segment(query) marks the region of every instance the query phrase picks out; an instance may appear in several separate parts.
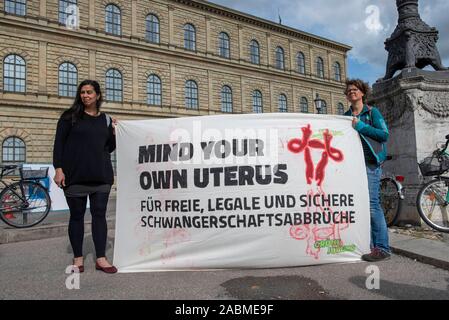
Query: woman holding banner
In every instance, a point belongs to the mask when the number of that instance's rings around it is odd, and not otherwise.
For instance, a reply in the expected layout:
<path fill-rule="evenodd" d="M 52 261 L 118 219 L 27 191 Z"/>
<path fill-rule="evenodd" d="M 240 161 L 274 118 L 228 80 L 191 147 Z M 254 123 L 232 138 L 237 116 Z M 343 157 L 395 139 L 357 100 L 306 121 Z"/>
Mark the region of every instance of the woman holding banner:
<path fill-rule="evenodd" d="M 70 242 L 74 253 L 73 266 L 80 272 L 84 271 L 83 245 L 84 231 L 84 217 L 88 196 L 90 203 L 90 209 L 92 216 L 92 233 L 96 254 L 96 269 L 108 273 L 114 273 L 118 270 L 108 262 L 105 255 L 107 235 L 106 211 L 110 190 L 114 178 L 110 155 L 116 148 L 115 131 L 116 120 L 111 118 L 99 110 L 103 100 L 99 82 L 92 80 L 84 80 L 78 87 L 73 105 L 62 114 L 58 122 L 54 144 L 53 163 L 56 173 L 53 181 L 63 190 L 70 210 L 70 217 L 68 230 Z"/>
<path fill-rule="evenodd" d="M 379 110 L 366 104 L 366 99 L 369 92 L 369 85 L 359 79 L 346 80 L 346 85 L 345 94 L 352 107 L 344 114 L 353 117 L 352 122 L 353 127 L 360 134 L 364 155 L 368 180 L 370 204 L 371 226 L 371 253 L 362 255 L 362 259 L 366 261 L 378 261 L 390 258 L 390 249 L 389 244 L 388 231 L 382 208 L 380 202 L 380 193 L 381 165 L 386 158 L 386 150 L 385 143 L 387 142 L 389 134 L 386 123 Z"/>

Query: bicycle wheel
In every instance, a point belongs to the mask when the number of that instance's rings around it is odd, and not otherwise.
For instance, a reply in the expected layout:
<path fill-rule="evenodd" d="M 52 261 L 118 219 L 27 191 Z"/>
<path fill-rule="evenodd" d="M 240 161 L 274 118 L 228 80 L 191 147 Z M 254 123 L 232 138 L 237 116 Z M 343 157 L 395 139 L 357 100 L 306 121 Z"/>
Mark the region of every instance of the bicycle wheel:
<path fill-rule="evenodd" d="M 10 188 L 5 188 L 0 194 L 0 205 L 1 203 L 0 217 L 6 224 L 18 228 L 25 228 L 34 226 L 44 220 L 50 211 L 51 201 L 48 192 L 41 184 L 31 181 L 24 181 L 22 182 L 17 182 L 10 185 Z M 23 187 L 24 197 L 28 203 L 27 205 L 20 197 L 22 197 L 22 192 L 20 188 L 21 183 Z"/>
<path fill-rule="evenodd" d="M 384 214 L 386 222 L 388 227 L 394 225 L 398 217 L 399 212 L 401 208 L 401 199 L 399 195 L 399 191 L 397 186 L 395 182 L 392 178 L 382 178 L 380 185 L 380 196 L 381 204 Z"/>
<path fill-rule="evenodd" d="M 447 198 L 449 181 L 435 179 L 425 184 L 420 190 L 417 197 L 417 208 L 420 216 L 429 226 L 441 232 L 449 233 L 449 210 Z"/>

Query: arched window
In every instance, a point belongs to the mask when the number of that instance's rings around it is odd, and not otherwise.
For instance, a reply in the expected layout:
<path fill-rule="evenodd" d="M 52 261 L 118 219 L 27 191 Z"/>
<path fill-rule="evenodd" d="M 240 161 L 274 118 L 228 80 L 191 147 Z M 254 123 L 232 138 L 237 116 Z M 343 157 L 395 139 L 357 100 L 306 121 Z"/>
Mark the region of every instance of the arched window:
<path fill-rule="evenodd" d="M 26 153 L 26 149 L 25 144 L 23 140 L 15 136 L 11 136 L 6 138 L 3 142 L 2 147 L 2 164 L 16 164 L 25 163 L 26 157 L 25 158 Z"/>
<path fill-rule="evenodd" d="M 25 92 L 26 74 L 26 67 L 25 60 L 18 55 L 12 54 L 5 57 L 3 64 L 3 77 L 4 91 L 17 92 Z"/>
<path fill-rule="evenodd" d="M 195 27 L 191 24 L 185 24 L 183 30 L 184 28 L 184 47 L 185 49 L 195 51 L 196 49 L 196 32 Z"/>
<path fill-rule="evenodd" d="M 225 86 L 222 87 L 221 94 L 221 111 L 224 112 L 232 113 L 233 111 L 232 91 L 230 87 L 225 85 Z"/>
<path fill-rule="evenodd" d="M 187 80 L 185 84 L 185 105 L 187 109 L 198 109 L 198 87 L 196 82 L 192 80 Z"/>
<path fill-rule="evenodd" d="M 344 105 L 341 102 L 337 104 L 337 114 L 340 115 L 344 115 L 345 111 Z"/>
<path fill-rule="evenodd" d="M 285 66 L 284 59 L 284 50 L 280 47 L 278 46 L 276 49 L 276 68 L 282 70 L 284 70 Z"/>
<path fill-rule="evenodd" d="M 251 63 L 256 64 L 260 64 L 260 48 L 259 43 L 255 40 L 251 40 L 250 45 L 250 59 Z"/>
<path fill-rule="evenodd" d="M 263 113 L 263 106 L 262 93 L 258 90 L 254 90 L 252 96 L 253 112 L 256 113 Z"/>
<path fill-rule="evenodd" d="M 339 63 L 337 62 L 335 62 L 334 65 L 334 79 L 337 81 L 341 81 L 341 67 Z"/>
<path fill-rule="evenodd" d="M 317 57 L 316 62 L 316 73 L 318 77 L 323 78 L 324 78 L 324 63 L 322 58 L 321 57 Z"/>
<path fill-rule="evenodd" d="M 13 14 L 23 16 L 27 15 L 26 14 L 26 0 L 5 0 L 5 5 L 4 9 L 6 13 Z"/>
<path fill-rule="evenodd" d="M 147 80 L 147 100 L 148 104 L 161 106 L 162 104 L 162 89 L 161 82 L 160 78 L 156 75 L 154 74 L 150 74 Z"/>
<path fill-rule="evenodd" d="M 309 111 L 308 101 L 306 97 L 301 97 L 300 102 L 300 112 L 304 113 L 308 113 Z"/>
<path fill-rule="evenodd" d="M 228 34 L 224 32 L 221 32 L 219 35 L 219 55 L 222 57 L 226 58 L 230 58 L 230 39 Z"/>
<path fill-rule="evenodd" d="M 154 43 L 159 43 L 160 41 L 160 22 L 157 16 L 153 14 L 149 14 L 146 18 L 146 38 L 149 42 Z"/>
<path fill-rule="evenodd" d="M 120 71 L 116 69 L 109 69 L 106 73 L 106 100 L 111 101 L 116 101 L 121 102 L 123 98 L 122 97 L 123 86 L 122 85 L 122 75 Z"/>
<path fill-rule="evenodd" d="M 76 96 L 78 80 L 77 73 L 77 69 L 75 65 L 69 62 L 64 62 L 60 64 L 58 71 L 58 92 L 59 96 L 70 97 L 74 97 Z"/>
<path fill-rule="evenodd" d="M 287 102 L 287 98 L 285 94 L 280 94 L 278 104 L 279 102 L 278 111 L 281 112 L 286 112 L 288 111 Z"/>
<path fill-rule="evenodd" d="M 298 52 L 297 57 L 297 64 L 298 72 L 301 74 L 305 74 L 305 57 L 303 53 L 302 52 Z"/>
<path fill-rule="evenodd" d="M 59 0 L 58 17 L 59 23 L 66 25 L 67 19 L 70 16 L 74 14 L 74 13 L 73 9 L 76 8 L 72 6 L 77 6 L 77 0 Z"/>
<path fill-rule="evenodd" d="M 321 107 L 318 113 L 321 114 L 326 114 L 328 113 L 327 108 L 327 104 L 325 100 L 322 100 L 321 105 Z"/>
<path fill-rule="evenodd" d="M 106 6 L 105 11 L 105 29 L 106 33 L 112 34 L 115 35 L 121 35 L 121 12 L 119 8 L 119 7 L 113 4 L 110 4 Z"/>

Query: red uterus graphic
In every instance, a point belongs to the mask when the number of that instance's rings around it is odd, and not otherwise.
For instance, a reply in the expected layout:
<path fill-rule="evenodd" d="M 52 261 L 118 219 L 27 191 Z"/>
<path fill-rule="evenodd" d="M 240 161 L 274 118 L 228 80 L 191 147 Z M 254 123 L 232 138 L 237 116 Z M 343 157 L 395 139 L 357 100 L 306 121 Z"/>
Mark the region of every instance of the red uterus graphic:
<path fill-rule="evenodd" d="M 325 194 L 321 187 L 325 177 L 325 170 L 330 158 L 336 162 L 341 162 L 344 158 L 343 153 L 339 150 L 331 146 L 332 135 L 327 128 L 323 133 L 323 141 L 316 139 L 310 139 L 313 133 L 309 124 L 301 129 L 303 134 L 302 139 L 297 138 L 291 139 L 288 143 L 288 150 L 294 153 L 299 153 L 304 152 L 304 159 L 306 167 L 305 172 L 307 184 L 311 185 L 313 180 L 317 182 L 318 188 L 318 192 L 313 192 L 312 187 L 307 193 L 312 196 L 316 194 Z M 341 239 L 340 232 L 349 227 L 348 223 L 340 224 L 333 223 L 326 226 L 321 226 L 312 224 L 308 225 L 292 225 L 290 229 L 290 235 L 293 239 L 306 241 L 306 254 L 312 256 L 316 259 L 319 259 L 320 248 L 314 248 L 315 241 L 330 239 Z M 311 149 L 316 149 L 323 150 L 321 158 L 315 167 L 311 155 Z M 314 210 L 329 215 L 333 210 L 329 207 L 316 206 Z M 308 206 L 308 211 L 311 211 L 311 206 Z"/>
<path fill-rule="evenodd" d="M 323 183 L 325 176 L 325 169 L 329 161 L 329 158 L 337 162 L 343 161 L 344 157 L 341 151 L 331 146 L 331 142 L 333 137 L 327 128 L 323 133 L 323 141 L 316 139 L 310 139 L 313 133 L 310 127 L 310 123 L 306 127 L 302 127 L 301 129 L 303 133 L 302 139 L 296 138 L 291 139 L 288 143 L 288 150 L 294 153 L 300 153 L 304 151 L 304 159 L 306 166 L 305 172 L 307 184 L 311 185 L 314 179 L 319 187 Z M 311 154 L 311 149 L 321 149 L 323 150 L 321 158 L 316 167 L 313 165 Z"/>

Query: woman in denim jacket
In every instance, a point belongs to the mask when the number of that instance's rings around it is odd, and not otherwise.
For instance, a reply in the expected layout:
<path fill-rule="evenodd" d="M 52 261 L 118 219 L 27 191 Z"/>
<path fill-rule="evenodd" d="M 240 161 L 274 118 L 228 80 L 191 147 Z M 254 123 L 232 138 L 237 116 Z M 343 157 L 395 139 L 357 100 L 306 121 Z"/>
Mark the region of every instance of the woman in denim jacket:
<path fill-rule="evenodd" d="M 362 259 L 366 261 L 378 261 L 390 258 L 390 251 L 387 227 L 380 201 L 380 181 L 382 172 L 381 167 L 382 162 L 386 159 L 386 149 L 385 145 L 389 136 L 387 125 L 379 110 L 366 104 L 366 98 L 369 92 L 369 88 L 368 84 L 359 79 L 346 80 L 346 87 L 345 94 L 352 107 L 344 114 L 353 117 L 352 124 L 354 128 L 360 135 L 364 154 L 368 181 L 370 204 L 371 226 L 371 253 L 362 255 Z"/>

